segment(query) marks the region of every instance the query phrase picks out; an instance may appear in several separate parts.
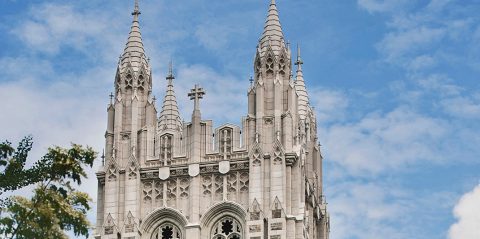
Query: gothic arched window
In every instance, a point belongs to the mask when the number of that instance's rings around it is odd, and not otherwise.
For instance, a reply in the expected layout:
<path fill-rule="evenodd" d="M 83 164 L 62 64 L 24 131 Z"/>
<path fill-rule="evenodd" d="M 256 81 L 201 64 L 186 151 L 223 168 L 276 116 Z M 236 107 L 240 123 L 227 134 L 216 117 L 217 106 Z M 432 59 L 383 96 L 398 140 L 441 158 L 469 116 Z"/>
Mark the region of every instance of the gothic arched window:
<path fill-rule="evenodd" d="M 172 148 L 173 150 L 173 136 L 170 134 L 166 134 L 160 137 L 160 158 L 164 163 L 164 165 L 170 165 L 173 155 Z"/>
<path fill-rule="evenodd" d="M 211 238 L 212 239 L 243 239 L 243 230 L 241 225 L 237 220 L 232 217 L 224 217 L 216 223 L 212 229 Z"/>
<path fill-rule="evenodd" d="M 222 154 L 226 154 L 228 155 L 232 153 L 233 145 L 233 138 L 232 140 L 233 133 L 231 128 L 225 128 L 220 131 L 220 153 Z"/>
<path fill-rule="evenodd" d="M 151 239 L 183 239 L 182 234 L 179 228 L 175 225 L 171 223 L 164 223 L 156 229 L 152 235 Z"/>

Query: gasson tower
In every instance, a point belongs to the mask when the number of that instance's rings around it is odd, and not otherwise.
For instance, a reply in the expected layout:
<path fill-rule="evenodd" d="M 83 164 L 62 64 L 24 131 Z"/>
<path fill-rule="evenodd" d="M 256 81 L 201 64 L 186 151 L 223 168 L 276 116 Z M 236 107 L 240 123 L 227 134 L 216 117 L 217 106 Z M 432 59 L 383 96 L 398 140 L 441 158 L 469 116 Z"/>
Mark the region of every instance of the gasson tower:
<path fill-rule="evenodd" d="M 256 49 L 253 64 L 254 76 L 250 85 L 246 84 L 248 103 L 248 114 L 242 118 L 242 126 L 226 124 L 214 129 L 212 121 L 201 118 L 200 101 L 207 90 L 195 85 L 187 96 L 193 101 L 194 107 L 189 123 L 181 120 L 174 89 L 175 78 L 171 66 L 167 77 L 166 92 L 160 109 L 156 107 L 155 99 L 152 95 L 152 70 L 142 42 L 139 21 L 140 12 L 138 1 L 135 2 L 132 25 L 124 51 L 120 57 L 114 83 L 115 91 L 107 108 L 108 117 L 104 163 L 98 173 L 98 205 L 95 238 L 112 239 L 328 239 L 329 229 L 329 220 L 322 188 L 322 156 L 317 138 L 316 115 L 310 104 L 302 70 L 302 61 L 298 47 L 296 57 L 292 58 L 292 53 L 284 37 L 275 0 L 271 0 L 263 31 Z"/>

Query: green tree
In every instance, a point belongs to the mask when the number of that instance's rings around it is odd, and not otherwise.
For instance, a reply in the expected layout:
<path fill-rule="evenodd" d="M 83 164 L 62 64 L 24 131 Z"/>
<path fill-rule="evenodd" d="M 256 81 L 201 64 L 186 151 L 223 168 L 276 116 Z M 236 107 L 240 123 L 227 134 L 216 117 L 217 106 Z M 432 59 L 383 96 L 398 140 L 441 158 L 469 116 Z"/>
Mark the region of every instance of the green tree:
<path fill-rule="evenodd" d="M 28 168 L 25 167 L 28 154 L 32 148 L 33 141 L 31 137 L 25 137 L 14 150 L 11 143 L 7 141 L 0 144 L 0 238 L 68 238 L 64 231 L 73 231 L 76 236 L 88 236 L 90 224 L 85 216 L 89 209 L 91 200 L 88 194 L 78 191 L 74 188 L 82 183 L 82 178 L 86 178 L 86 168 L 92 166 L 97 154 L 91 148 L 73 144 L 67 149 L 55 146 L 48 149 L 48 153 Z M 31 185 L 35 186 L 32 197 L 28 198 L 20 196 L 1 197 L 6 191 L 14 191 Z"/>

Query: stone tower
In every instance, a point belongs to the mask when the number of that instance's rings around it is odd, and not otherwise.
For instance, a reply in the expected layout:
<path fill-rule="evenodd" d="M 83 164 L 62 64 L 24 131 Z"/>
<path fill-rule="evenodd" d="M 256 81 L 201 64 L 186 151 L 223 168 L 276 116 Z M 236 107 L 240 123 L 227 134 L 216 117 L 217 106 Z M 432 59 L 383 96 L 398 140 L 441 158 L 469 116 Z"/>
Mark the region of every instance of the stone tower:
<path fill-rule="evenodd" d="M 95 238 L 160 239 L 328 239 L 329 229 L 329 220 L 322 188 L 322 158 L 317 138 L 316 117 L 310 103 L 303 75 L 299 46 L 295 62 L 297 75 L 293 75 L 291 50 L 285 41 L 275 0 L 271 0 L 263 32 L 256 50 L 254 64 L 254 78 L 248 90 L 248 115 L 242 119 L 242 127 L 226 124 L 214 129 L 212 121 L 201 118 L 200 101 L 205 95 L 204 89 L 197 85 L 188 94 L 194 105 L 190 123 L 181 120 L 174 89 L 174 74 L 170 63 L 165 96 L 159 116 L 152 93 L 152 78 L 150 65 L 143 46 L 139 23 L 140 10 L 136 0 L 131 29 L 125 49 L 119 60 L 115 81 L 115 91 L 107 108 L 108 116 L 106 139 L 105 161 L 98 173 L 98 205 Z"/>

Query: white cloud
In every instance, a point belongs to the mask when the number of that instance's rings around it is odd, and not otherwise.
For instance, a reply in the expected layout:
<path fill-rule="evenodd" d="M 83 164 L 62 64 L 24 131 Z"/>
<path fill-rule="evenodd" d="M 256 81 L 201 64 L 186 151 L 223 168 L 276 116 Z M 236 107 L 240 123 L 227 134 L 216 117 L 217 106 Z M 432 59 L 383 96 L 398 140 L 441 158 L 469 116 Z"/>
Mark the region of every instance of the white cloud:
<path fill-rule="evenodd" d="M 177 78 L 174 83 L 177 97 L 180 105 L 180 110 L 186 121 L 190 121 L 191 113 L 193 109 L 193 103 L 187 96 L 188 92 L 197 84 L 204 88 L 206 94 L 200 104 L 203 119 L 215 119 L 215 124 L 219 125 L 229 122 L 236 123 L 240 122 L 242 116 L 246 115 L 247 107 L 247 99 L 246 95 L 249 82 L 241 82 L 231 75 L 219 73 L 207 66 L 203 65 L 181 65 L 178 70 Z M 220 116 L 217 112 L 223 112 Z"/>
<path fill-rule="evenodd" d="M 309 90 L 309 96 L 310 103 L 314 106 L 317 113 L 317 119 L 321 124 L 325 124 L 331 122 L 335 120 L 342 120 L 345 116 L 345 111 L 349 104 L 349 99 L 347 95 L 343 92 L 337 90 L 333 90 L 324 88 L 314 88 Z"/>
<path fill-rule="evenodd" d="M 411 53 L 416 50 L 430 47 L 434 43 L 440 41 L 445 34 L 445 30 L 441 28 L 437 28 L 422 26 L 414 28 L 393 32 L 388 33 L 384 38 L 378 45 L 378 49 L 386 56 L 387 60 L 394 61 L 403 58 L 407 54 Z"/>
<path fill-rule="evenodd" d="M 402 0 L 358 0 L 357 3 L 360 7 L 368 11 L 369 13 L 382 12 L 398 11 L 400 7 L 404 5 L 408 1 Z"/>
<path fill-rule="evenodd" d="M 417 113 L 405 107 L 400 107 L 386 114 L 376 113 L 372 113 L 357 122 L 341 124 L 336 124 L 322 130 L 323 143 L 326 149 L 326 157 L 346 171 L 346 175 L 351 175 L 361 177 L 373 176 L 397 170 L 405 170 L 408 165 L 420 162 L 425 160 L 430 161 L 441 161 L 445 158 L 439 153 L 439 149 L 443 140 L 449 133 L 450 128 L 446 122 Z"/>
<path fill-rule="evenodd" d="M 441 107 L 442 106 L 446 113 L 450 114 L 453 117 L 473 119 L 480 119 L 480 98 L 476 98 L 465 96 L 461 96 L 457 97 L 444 99 L 440 102 Z"/>
<path fill-rule="evenodd" d="M 449 232 L 449 239 L 476 239 L 480 238 L 480 184 L 471 191 L 462 196 L 462 197 L 457 204 L 454 209 L 454 214 L 458 221 L 450 227 Z"/>
<path fill-rule="evenodd" d="M 445 75 L 439 74 L 431 74 L 425 77 L 410 77 L 415 80 L 416 80 L 418 84 L 426 94 L 427 92 L 439 95 L 440 97 L 444 97 L 453 96 L 461 94 L 464 90 L 463 88 L 455 84 L 453 80 L 449 78 Z"/>
<path fill-rule="evenodd" d="M 84 53 L 88 57 L 93 57 L 97 58 L 103 54 L 111 52 L 112 47 L 118 47 L 119 32 L 115 24 L 111 24 L 115 14 L 114 12 L 103 14 L 93 8 L 86 11 L 81 11 L 70 5 L 60 5 L 48 3 L 46 4 L 38 5 L 30 10 L 28 17 L 12 30 L 11 31 L 32 50 L 53 55 L 57 54 L 64 48 L 71 48 Z M 95 50 L 95 54 L 91 53 Z"/>

